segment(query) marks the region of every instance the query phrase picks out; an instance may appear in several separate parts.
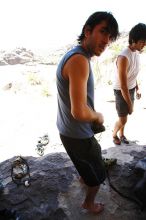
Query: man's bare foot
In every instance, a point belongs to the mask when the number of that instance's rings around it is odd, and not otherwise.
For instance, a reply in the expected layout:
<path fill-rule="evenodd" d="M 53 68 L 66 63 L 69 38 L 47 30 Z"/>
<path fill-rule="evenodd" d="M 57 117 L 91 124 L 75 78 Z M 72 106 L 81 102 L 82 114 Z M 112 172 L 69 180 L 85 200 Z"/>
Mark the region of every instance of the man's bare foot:
<path fill-rule="evenodd" d="M 96 203 L 91 206 L 88 205 L 84 203 L 82 204 L 82 208 L 83 208 L 94 214 L 98 214 L 104 210 L 104 204 L 100 203 Z"/>

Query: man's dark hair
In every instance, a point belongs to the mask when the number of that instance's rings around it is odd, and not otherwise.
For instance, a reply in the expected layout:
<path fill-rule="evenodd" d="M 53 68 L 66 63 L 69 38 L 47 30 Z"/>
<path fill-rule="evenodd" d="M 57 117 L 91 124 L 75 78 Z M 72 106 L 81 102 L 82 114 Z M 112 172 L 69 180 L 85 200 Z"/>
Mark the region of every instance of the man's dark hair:
<path fill-rule="evenodd" d="M 100 24 L 102 21 L 106 21 L 107 23 L 107 30 L 111 36 L 111 41 L 115 41 L 119 35 L 118 23 L 117 22 L 113 15 L 109 12 L 106 12 L 102 11 L 100 12 L 96 12 L 91 15 L 87 20 L 83 27 L 82 32 L 78 38 L 78 40 L 77 38 L 79 45 L 85 37 L 85 28 L 88 27 L 90 28 L 90 31 L 92 31 L 96 25 Z"/>
<path fill-rule="evenodd" d="M 129 35 L 129 44 L 136 43 L 140 40 L 142 40 L 146 41 L 146 24 L 142 23 L 139 23 L 136 25 L 130 30 Z"/>

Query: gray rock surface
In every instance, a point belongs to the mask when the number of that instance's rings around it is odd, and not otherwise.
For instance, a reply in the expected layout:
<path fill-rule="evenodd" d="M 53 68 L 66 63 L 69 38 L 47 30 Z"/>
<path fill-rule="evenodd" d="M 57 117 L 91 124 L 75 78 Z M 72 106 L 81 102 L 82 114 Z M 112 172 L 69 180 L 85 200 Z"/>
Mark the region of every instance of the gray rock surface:
<path fill-rule="evenodd" d="M 97 200 L 105 203 L 105 208 L 104 212 L 97 216 L 87 212 L 80 207 L 83 200 L 86 188 L 85 186 L 80 184 L 78 180 L 78 175 L 72 163 L 66 153 L 55 153 L 53 154 L 48 154 L 44 156 L 36 158 L 37 157 L 25 157 L 30 168 L 31 184 L 28 188 L 23 185 L 18 186 L 12 181 L 11 174 L 11 166 L 16 157 L 14 157 L 5 161 L 0 164 L 0 181 L 4 187 L 3 193 L 0 194 L 0 210 L 5 208 L 14 210 L 21 216 L 20 220 L 96 220 L 94 219 L 103 220 L 127 220 L 131 219 L 136 220 L 146 220 L 146 212 L 141 210 L 137 204 L 122 197 L 109 186 L 108 180 L 102 185 L 97 196 Z M 134 167 L 138 160 L 146 156 L 146 146 L 135 145 L 129 146 L 122 146 L 108 149 L 103 151 L 103 156 L 110 158 L 117 157 L 117 164 L 110 169 L 109 173 L 112 184 L 125 195 L 132 197 L 133 195 L 132 190 L 137 181 L 137 176 L 134 171 Z"/>
<path fill-rule="evenodd" d="M 26 50 L 26 48 L 16 48 L 16 49 L 10 52 L 0 51 L 0 66 L 7 65 L 24 64 L 30 62 L 32 62 L 34 59 L 34 55 L 31 50 Z"/>

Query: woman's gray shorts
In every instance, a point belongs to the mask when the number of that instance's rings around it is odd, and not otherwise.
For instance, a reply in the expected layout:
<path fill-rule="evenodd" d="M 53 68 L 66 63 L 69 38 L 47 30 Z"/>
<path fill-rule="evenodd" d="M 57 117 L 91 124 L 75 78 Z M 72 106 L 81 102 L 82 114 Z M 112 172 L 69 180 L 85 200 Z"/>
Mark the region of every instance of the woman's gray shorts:
<path fill-rule="evenodd" d="M 114 90 L 114 91 L 116 106 L 117 113 L 119 117 L 124 117 L 128 115 L 129 113 L 128 106 L 125 100 L 122 95 L 121 90 Z M 132 103 L 134 104 L 134 98 L 135 92 L 135 88 L 131 89 L 129 91 Z"/>
<path fill-rule="evenodd" d="M 101 148 L 94 136 L 90 138 L 84 139 L 78 139 L 67 137 L 63 135 L 60 134 L 60 137 L 63 144 L 69 156 L 77 170 L 79 174 L 83 179 L 86 185 L 91 186 L 89 187 L 97 186 L 104 182 L 104 181 L 106 177 L 106 171 L 104 163 L 102 159 L 101 152 Z"/>

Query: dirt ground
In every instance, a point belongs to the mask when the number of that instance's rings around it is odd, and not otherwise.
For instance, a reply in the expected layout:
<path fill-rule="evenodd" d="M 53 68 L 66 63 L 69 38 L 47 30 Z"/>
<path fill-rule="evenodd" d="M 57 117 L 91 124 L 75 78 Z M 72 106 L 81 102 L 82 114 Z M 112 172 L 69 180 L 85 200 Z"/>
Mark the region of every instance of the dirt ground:
<path fill-rule="evenodd" d="M 0 112 L 0 162 L 17 155 L 26 156 L 38 156 L 35 149 L 38 141 L 44 134 L 48 134 L 49 138 L 49 143 L 45 149 L 45 154 L 55 152 L 60 152 L 65 150 L 61 145 L 56 124 L 57 103 L 54 67 L 52 75 L 49 80 L 50 89 L 48 97 L 40 95 L 40 90 L 30 86 L 26 87 L 24 84 L 26 78 L 21 66 L 16 66 L 18 67 L 4 68 L 4 67 L 0 69 L 0 101 L 1 105 Z M 95 106 L 96 110 L 103 113 L 105 121 L 106 132 L 96 135 L 101 145 L 102 149 L 106 149 L 115 146 L 112 141 L 112 130 L 117 117 L 114 100 L 112 86 L 98 86 L 95 91 Z M 146 137 L 145 133 L 146 129 L 146 116 L 145 118 L 146 110 L 146 94 L 144 86 L 143 89 L 143 95 L 141 100 L 135 100 L 135 107 L 134 112 L 129 118 L 126 128 L 126 136 L 131 142 L 135 142 L 140 145 L 146 144 Z M 47 66 L 43 71 L 44 75 L 48 70 Z M 8 89 L 8 84 L 12 82 L 12 87 Z M 18 73 L 21 72 L 21 77 Z M 13 77 L 17 75 L 17 78 Z"/>

